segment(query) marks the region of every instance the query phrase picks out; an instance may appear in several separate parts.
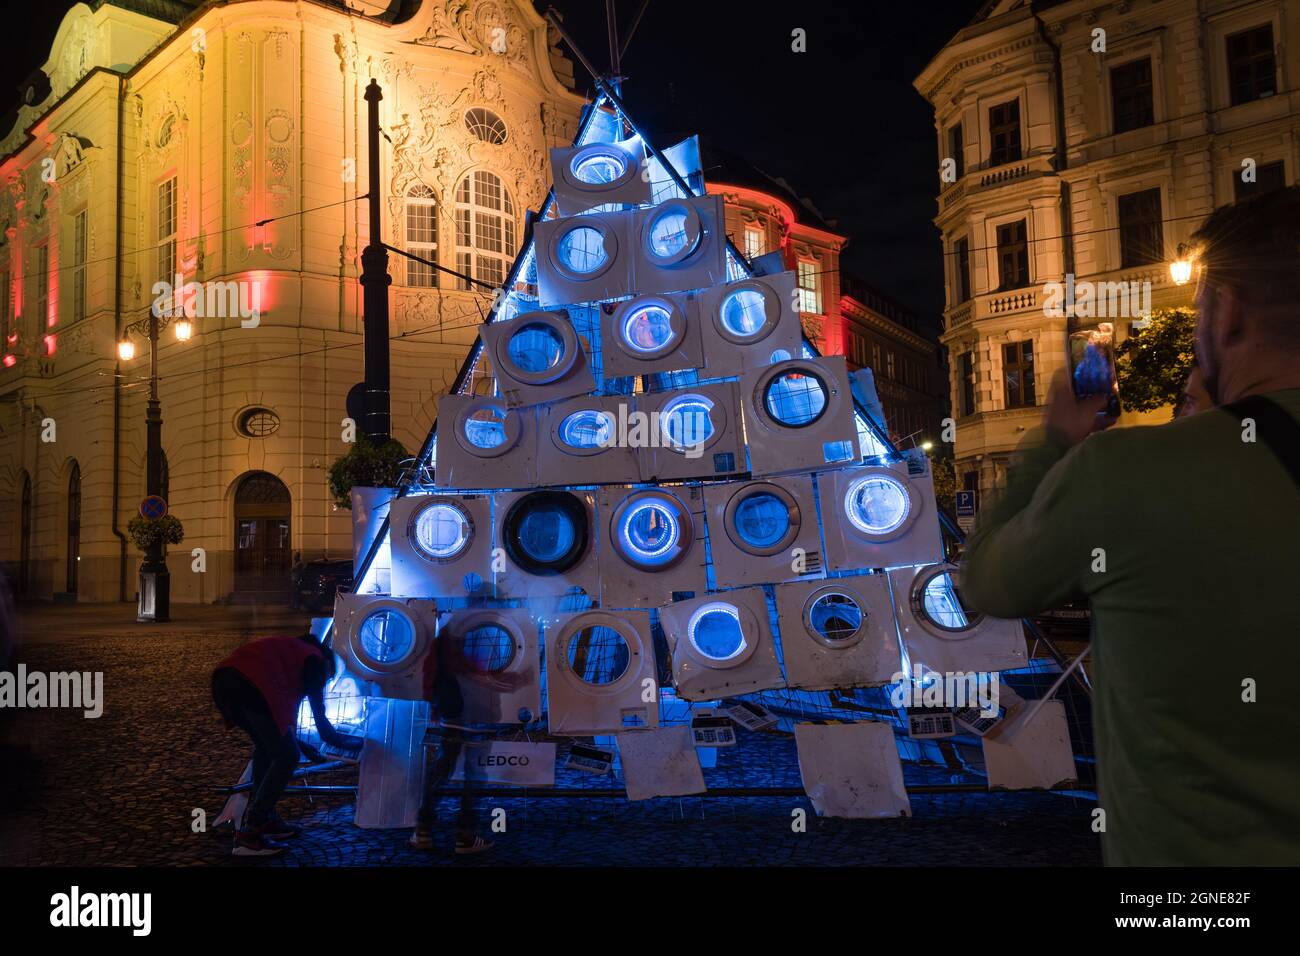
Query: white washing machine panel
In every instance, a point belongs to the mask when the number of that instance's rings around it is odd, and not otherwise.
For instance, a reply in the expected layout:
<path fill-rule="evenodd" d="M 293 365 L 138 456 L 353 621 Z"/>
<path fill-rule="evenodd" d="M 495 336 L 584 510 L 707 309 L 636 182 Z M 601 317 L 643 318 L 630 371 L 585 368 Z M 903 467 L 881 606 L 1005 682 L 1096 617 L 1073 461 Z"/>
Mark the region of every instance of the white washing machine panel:
<path fill-rule="evenodd" d="M 631 295 L 637 288 L 633 274 L 634 240 L 632 236 L 633 212 L 602 212 L 564 218 L 540 220 L 534 226 L 539 303 L 544 308 L 588 303 Z"/>
<path fill-rule="evenodd" d="M 523 599 L 561 596 L 574 587 L 580 588 L 594 600 L 599 596 L 598 533 L 595 496 L 591 491 L 536 490 L 501 494 L 495 497 L 495 543 L 504 551 L 504 570 L 495 576 L 497 598 Z"/>
<path fill-rule="evenodd" d="M 700 368 L 705 364 L 697 311 L 686 295 L 645 295 L 601 306 L 603 376 L 607 378 Z"/>
<path fill-rule="evenodd" d="M 652 200 L 651 182 L 641 173 L 646 151 L 640 136 L 621 141 L 610 143 L 593 143 L 576 147 L 550 149 L 551 179 L 559 211 L 562 216 L 574 216 L 606 204 L 644 205 Z"/>
<path fill-rule="evenodd" d="M 474 609 L 443 613 L 438 617 L 438 640 L 450 642 L 443 650 L 462 663 L 457 678 L 465 705 L 464 720 L 470 723 L 527 723 L 540 715 L 541 709 L 539 628 L 535 614 L 528 609 L 506 608 L 502 609 Z"/>
<path fill-rule="evenodd" d="M 423 700 L 423 668 L 426 657 L 433 650 L 437 620 L 435 601 L 425 599 L 408 599 L 371 595 L 339 594 L 336 599 L 333 649 L 344 657 L 349 670 L 358 678 L 377 684 L 381 696 L 411 700 Z"/>
<path fill-rule="evenodd" d="M 451 489 L 495 489 L 532 486 L 537 483 L 536 455 L 537 443 L 536 411 L 532 408 L 509 408 L 501 398 L 464 395 L 445 395 L 439 400 L 436 445 L 435 487 Z"/>
<path fill-rule="evenodd" d="M 392 559 L 392 593 L 398 596 L 413 597 L 457 598 L 481 596 L 491 588 L 490 568 L 492 541 L 490 498 L 484 495 L 427 495 L 405 497 L 394 501 L 390 513 L 390 543 Z"/>
<path fill-rule="evenodd" d="M 679 697 L 692 701 L 708 700 L 786 686 L 776 654 L 765 595 L 760 587 L 711 594 L 660 608 L 660 619 L 672 656 L 673 681 Z"/>
<path fill-rule="evenodd" d="M 923 674 L 931 670 L 941 673 L 999 671 L 1024 667 L 1027 662 L 1026 642 L 1021 621 L 992 618 L 967 609 L 961 601 L 957 565 L 941 563 L 915 568 L 899 568 L 888 572 L 903 642 L 912 672 L 920 665 Z"/>
<path fill-rule="evenodd" d="M 820 473 L 817 477 L 825 534 L 827 565 L 830 570 L 854 570 L 890 568 L 936 562 L 942 560 L 942 546 L 931 475 L 928 466 L 924 474 L 910 475 L 907 463 L 900 463 L 884 466 L 861 466 Z"/>
<path fill-rule="evenodd" d="M 544 486 L 583 485 L 639 481 L 640 468 L 637 450 L 619 441 L 619 421 L 628 419 L 633 398 L 616 396 L 584 396 L 540 406 L 538 410 L 538 484 Z"/>
<path fill-rule="evenodd" d="M 673 198 L 652 207 L 634 211 L 633 233 L 636 244 L 634 267 L 635 289 L 642 293 L 665 293 L 701 289 L 726 281 L 726 238 L 722 196 L 714 195 L 687 199 Z"/>
<path fill-rule="evenodd" d="M 550 734 L 577 736 L 617 733 L 639 727 L 658 727 L 659 717 L 657 672 L 648 611 L 609 612 L 594 610 L 550 617 L 544 621 L 548 728 Z"/>
<path fill-rule="evenodd" d="M 780 361 L 799 357 L 802 353 L 802 329 L 798 307 L 795 272 L 787 271 L 767 276 L 755 277 L 706 288 L 694 296 L 706 358 L 707 378 L 738 375 L 747 370 L 761 368 Z"/>
<path fill-rule="evenodd" d="M 595 383 L 584 347 L 565 311 L 551 312 L 535 311 L 522 314 L 508 321 L 482 325 L 480 332 L 500 393 L 510 407 L 536 404 L 589 393 L 595 389 Z"/>
<path fill-rule="evenodd" d="M 628 441 L 638 444 L 642 481 L 665 481 L 717 477 L 739 473 L 745 466 L 744 449 L 738 412 L 736 382 L 726 382 L 694 386 L 638 395 L 635 402 L 639 423 L 645 428 L 645 443 L 637 441 L 629 428 Z"/>
<path fill-rule="evenodd" d="M 747 372 L 740 380 L 750 471 L 756 476 L 844 467 L 860 460 L 857 430 L 845 359 L 839 355 L 812 359 L 797 358 Z"/>
<path fill-rule="evenodd" d="M 810 476 L 787 476 L 768 480 L 711 484 L 704 487 L 710 545 L 716 586 L 727 587 L 822 578 L 825 573 L 812 480 Z"/>
<path fill-rule="evenodd" d="M 879 686 L 891 683 L 902 668 L 898 634 L 890 600 L 889 583 L 885 575 L 863 575 L 850 578 L 779 585 L 775 588 L 782 649 L 789 687 L 811 690 Z"/>
<path fill-rule="evenodd" d="M 703 515 L 703 496 L 700 488 L 680 485 L 651 488 L 605 487 L 600 491 L 600 512 L 603 537 L 600 544 L 601 602 L 602 607 L 649 608 L 704 593 L 707 589 Z"/>

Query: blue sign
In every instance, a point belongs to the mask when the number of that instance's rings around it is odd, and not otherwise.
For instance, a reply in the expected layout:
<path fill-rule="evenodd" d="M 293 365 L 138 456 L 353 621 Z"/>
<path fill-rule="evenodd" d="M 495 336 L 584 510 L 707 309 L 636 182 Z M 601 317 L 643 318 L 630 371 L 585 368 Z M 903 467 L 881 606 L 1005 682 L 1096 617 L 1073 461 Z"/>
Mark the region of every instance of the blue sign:
<path fill-rule="evenodd" d="M 958 518 L 967 517 L 974 518 L 976 511 L 976 500 L 977 492 L 970 490 L 956 491 L 956 514 Z"/>
<path fill-rule="evenodd" d="M 145 497 L 141 502 L 139 509 L 141 516 L 147 519 L 157 519 L 163 517 L 167 512 L 167 503 L 161 496 L 153 495 Z"/>

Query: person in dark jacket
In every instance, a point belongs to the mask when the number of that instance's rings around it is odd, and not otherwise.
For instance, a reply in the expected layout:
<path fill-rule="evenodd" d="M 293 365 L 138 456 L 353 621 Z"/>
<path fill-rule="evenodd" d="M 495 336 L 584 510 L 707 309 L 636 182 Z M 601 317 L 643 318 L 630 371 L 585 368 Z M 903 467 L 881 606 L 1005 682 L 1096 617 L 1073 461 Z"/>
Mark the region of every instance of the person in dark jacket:
<path fill-rule="evenodd" d="M 239 856 L 266 856 L 279 854 L 287 848 L 281 841 L 301 832 L 278 817 L 274 808 L 298 765 L 299 751 L 296 735 L 297 716 L 302 700 L 307 697 L 322 742 L 350 752 L 360 751 L 361 739 L 337 732 L 325 715 L 323 691 L 335 668 L 335 656 L 309 633 L 298 636 L 271 636 L 243 645 L 216 666 L 212 678 L 213 699 L 228 727 L 239 727 L 249 734 L 254 746 L 251 798 L 241 825 L 237 827 L 232 854 Z"/>

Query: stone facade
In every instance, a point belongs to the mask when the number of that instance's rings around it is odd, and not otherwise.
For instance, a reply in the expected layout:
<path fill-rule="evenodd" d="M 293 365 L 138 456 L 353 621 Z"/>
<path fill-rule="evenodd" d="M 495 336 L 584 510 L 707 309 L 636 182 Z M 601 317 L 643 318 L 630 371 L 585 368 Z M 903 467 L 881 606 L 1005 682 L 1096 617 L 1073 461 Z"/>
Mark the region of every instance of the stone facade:
<path fill-rule="evenodd" d="M 1038 422 L 1050 377 L 1065 364 L 1068 333 L 1111 320 L 1121 342 L 1141 315 L 1059 315 L 1044 306 L 1048 282 L 1148 283 L 1151 308 L 1191 306 L 1192 287 L 1172 284 L 1168 264 L 1206 215 L 1245 191 L 1295 183 L 1300 167 L 1300 20 L 1294 4 L 1278 0 L 1117 0 L 1083 0 L 1039 5 L 1038 13 L 1013 0 L 993 0 L 940 51 L 914 84 L 935 109 L 941 182 L 935 222 L 942 234 L 947 295 L 943 341 L 948 352 L 959 483 L 986 491 L 1003 484 L 1007 460 L 1026 430 Z M 1123 416 L 1120 424 L 1167 421 L 1168 411 Z M 1033 398 L 1020 388 L 1026 364 L 1033 364 Z M 1245 169 L 1253 170 L 1255 183 L 1242 182 Z"/>

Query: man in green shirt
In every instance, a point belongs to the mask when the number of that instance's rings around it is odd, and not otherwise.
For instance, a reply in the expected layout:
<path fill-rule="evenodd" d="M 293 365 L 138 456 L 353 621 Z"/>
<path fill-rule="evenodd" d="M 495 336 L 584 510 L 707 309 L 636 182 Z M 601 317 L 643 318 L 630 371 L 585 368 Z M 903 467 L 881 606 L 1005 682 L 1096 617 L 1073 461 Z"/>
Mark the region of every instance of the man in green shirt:
<path fill-rule="evenodd" d="M 1112 865 L 1298 865 L 1300 858 L 1300 479 L 1295 475 L 1300 421 L 1300 186 L 1215 211 L 1198 232 L 1197 357 L 1214 409 L 1160 426 L 1101 430 L 1105 397 L 1076 399 L 1064 373 L 1053 384 L 1042 429 L 1026 437 L 1003 497 L 984 513 L 967 545 L 961 583 L 963 599 L 980 612 L 1012 618 L 1041 612 L 1072 596 L 1087 596 L 1093 611 L 1094 716 L 1105 863 Z M 1225 407 L 1251 396 L 1268 399 L 1245 415 Z"/>

